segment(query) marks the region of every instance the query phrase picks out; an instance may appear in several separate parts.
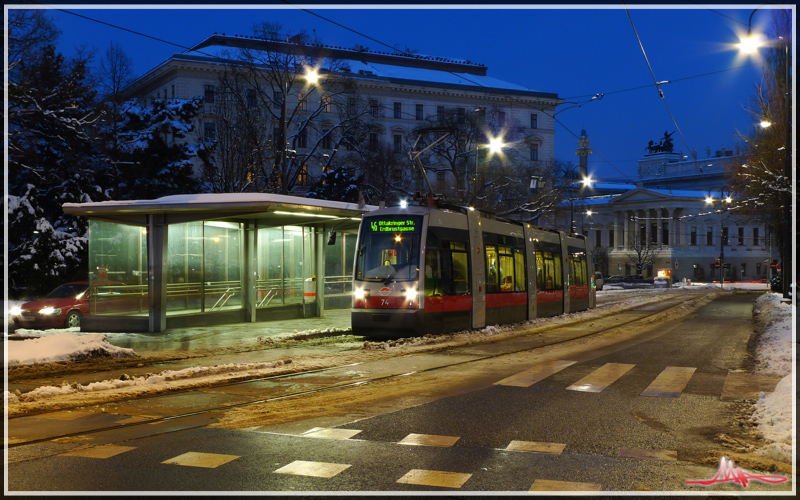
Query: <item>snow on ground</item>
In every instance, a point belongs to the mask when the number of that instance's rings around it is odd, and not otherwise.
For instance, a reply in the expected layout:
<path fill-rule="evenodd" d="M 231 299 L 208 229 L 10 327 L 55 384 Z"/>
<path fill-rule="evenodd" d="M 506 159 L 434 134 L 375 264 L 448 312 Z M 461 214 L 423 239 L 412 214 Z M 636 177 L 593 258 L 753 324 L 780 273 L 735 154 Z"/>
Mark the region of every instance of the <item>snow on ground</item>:
<path fill-rule="evenodd" d="M 756 373 L 776 375 L 783 377 L 772 394 L 766 395 L 762 392 L 759 396 L 752 419 L 769 444 L 757 451 L 762 456 L 791 464 L 792 454 L 793 413 L 795 393 L 793 389 L 793 360 L 796 354 L 796 338 L 793 338 L 793 309 L 791 305 L 782 302 L 782 295 L 775 293 L 767 293 L 757 300 L 754 310 L 756 316 L 757 326 L 762 333 L 756 352 Z"/>
<path fill-rule="evenodd" d="M 762 333 L 756 352 L 756 369 L 758 373 L 778 375 L 783 377 L 773 393 L 760 395 L 752 418 L 769 444 L 758 452 L 765 457 L 791 463 L 794 397 L 793 384 L 794 348 L 792 306 L 782 303 L 780 294 L 766 293 L 757 301 L 754 311 L 758 327 Z M 82 334 L 76 329 L 57 329 L 44 331 L 18 330 L 13 335 L 28 340 L 7 342 L 7 365 L 40 363 L 83 359 L 90 356 L 137 356 L 133 350 L 115 347 L 107 342 L 104 334 Z M 93 383 L 85 386 L 78 384 L 42 387 L 25 394 L 4 393 L 5 404 L 36 400 L 70 393 L 108 391 L 202 377 L 225 377 L 239 373 L 277 367 L 279 363 L 233 364 L 189 368 L 177 371 L 165 371 L 154 375 Z M 609 286 L 597 295 L 607 301 L 596 309 L 553 318 L 540 318 L 527 323 L 533 326 L 546 322 L 554 324 L 586 319 L 618 309 L 627 308 L 634 304 L 658 299 L 659 295 L 652 290 L 631 289 Z M 426 344 L 471 341 L 475 341 L 512 332 L 515 326 L 491 326 L 475 331 L 381 342 L 365 342 L 364 350 L 390 350 L 407 349 Z M 725 284 L 726 289 L 766 290 L 765 284 Z M 693 284 L 691 288 L 718 288 L 720 284 Z"/>

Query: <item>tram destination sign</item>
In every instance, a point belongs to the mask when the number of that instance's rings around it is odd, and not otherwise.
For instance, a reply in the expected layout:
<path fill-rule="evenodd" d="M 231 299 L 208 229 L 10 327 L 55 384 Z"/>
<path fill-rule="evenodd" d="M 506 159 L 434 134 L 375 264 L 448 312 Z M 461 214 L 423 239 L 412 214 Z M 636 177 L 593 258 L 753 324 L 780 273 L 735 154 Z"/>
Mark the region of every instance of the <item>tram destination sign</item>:
<path fill-rule="evenodd" d="M 376 220 L 370 221 L 370 227 L 372 232 L 390 232 L 394 233 L 401 232 L 416 232 L 418 228 L 418 221 L 410 219 L 387 220 L 382 219 L 380 220 Z"/>

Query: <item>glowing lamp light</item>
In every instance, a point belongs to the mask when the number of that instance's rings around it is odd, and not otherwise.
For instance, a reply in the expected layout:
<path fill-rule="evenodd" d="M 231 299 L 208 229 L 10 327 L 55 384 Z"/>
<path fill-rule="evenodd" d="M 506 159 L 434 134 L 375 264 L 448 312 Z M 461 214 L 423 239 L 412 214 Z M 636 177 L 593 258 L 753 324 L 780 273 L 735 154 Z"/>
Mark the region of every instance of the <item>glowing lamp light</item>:
<path fill-rule="evenodd" d="M 705 200 L 707 204 L 712 204 L 714 201 L 714 199 L 710 196 L 705 199 Z"/>
<path fill-rule="evenodd" d="M 489 139 L 488 147 L 491 153 L 496 154 L 502 152 L 502 148 L 506 145 L 501 137 L 493 137 Z"/>
<path fill-rule="evenodd" d="M 582 178 L 582 182 L 585 187 L 589 187 L 590 186 L 592 182 L 592 178 L 589 176 Z"/>
<path fill-rule="evenodd" d="M 395 241 L 399 243 L 400 241 L 401 243 L 401 237 L 400 235 L 396 235 L 395 237 Z"/>
<path fill-rule="evenodd" d="M 741 52 L 748 54 L 752 54 L 756 53 L 763 44 L 760 37 L 756 36 L 749 32 L 748 35 L 740 41 L 739 48 Z"/>
<path fill-rule="evenodd" d="M 401 208 L 407 208 L 408 204 L 406 200 L 401 200 L 400 205 Z"/>
<path fill-rule="evenodd" d="M 319 80 L 319 75 L 316 70 L 312 68 L 308 68 L 306 73 L 305 76 L 306 81 L 311 84 L 316 84 Z"/>
<path fill-rule="evenodd" d="M 771 126 L 772 124 L 773 123 L 767 120 L 762 120 L 759 125 L 763 128 L 767 128 Z"/>

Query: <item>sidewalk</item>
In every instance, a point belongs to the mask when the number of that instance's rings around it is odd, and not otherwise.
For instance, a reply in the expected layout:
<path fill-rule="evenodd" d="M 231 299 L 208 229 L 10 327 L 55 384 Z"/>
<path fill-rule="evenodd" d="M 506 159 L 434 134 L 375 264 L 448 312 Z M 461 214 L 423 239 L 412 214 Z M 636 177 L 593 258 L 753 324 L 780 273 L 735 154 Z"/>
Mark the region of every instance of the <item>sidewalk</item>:
<path fill-rule="evenodd" d="M 64 381 L 86 385 L 95 382 L 118 379 L 125 375 L 132 377 L 192 367 L 218 365 L 274 362 L 311 354 L 330 351 L 330 346 L 305 345 L 296 347 L 270 347 L 264 343 L 264 339 L 277 339 L 297 336 L 303 339 L 328 336 L 350 329 L 350 309 L 326 310 L 323 317 L 285 320 L 243 324 L 237 324 L 175 329 L 160 333 L 110 333 L 104 334 L 108 343 L 118 347 L 129 348 L 142 358 L 157 358 L 149 363 L 144 359 L 137 365 L 93 372 L 69 373 L 54 372 L 44 376 L 8 382 L 8 391 L 18 390 L 24 393 L 43 386 L 60 386 Z M 164 361 L 164 357 L 182 358 Z"/>

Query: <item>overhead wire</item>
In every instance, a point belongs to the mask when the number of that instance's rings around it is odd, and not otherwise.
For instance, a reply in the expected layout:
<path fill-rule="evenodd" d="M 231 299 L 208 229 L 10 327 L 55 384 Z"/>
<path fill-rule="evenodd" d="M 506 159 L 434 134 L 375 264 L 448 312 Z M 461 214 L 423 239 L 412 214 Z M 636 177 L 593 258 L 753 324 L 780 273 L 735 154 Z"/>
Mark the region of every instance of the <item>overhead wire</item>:
<path fill-rule="evenodd" d="M 655 74 L 644 47 L 627 6 L 625 6 L 626 13 L 644 57 L 647 65 L 655 86 L 662 101 L 671 119 L 689 152 L 693 150 L 688 144 L 667 102 L 664 94 L 660 87 L 661 83 L 668 83 L 667 81 L 663 82 L 659 82 L 656 78 Z"/>

